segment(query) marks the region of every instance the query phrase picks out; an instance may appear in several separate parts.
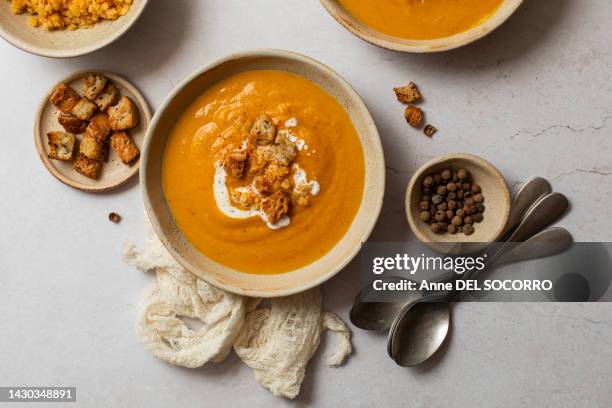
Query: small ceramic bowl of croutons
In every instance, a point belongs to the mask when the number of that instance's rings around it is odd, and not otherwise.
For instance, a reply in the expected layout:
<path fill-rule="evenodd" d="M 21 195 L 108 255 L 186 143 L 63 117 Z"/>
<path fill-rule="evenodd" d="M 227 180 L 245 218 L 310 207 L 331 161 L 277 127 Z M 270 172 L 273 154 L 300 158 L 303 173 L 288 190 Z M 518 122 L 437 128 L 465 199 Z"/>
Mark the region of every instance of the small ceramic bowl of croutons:
<path fill-rule="evenodd" d="M 107 191 L 119 187 L 138 174 L 140 163 L 140 150 L 143 145 L 146 131 L 152 115 L 145 99 L 138 89 L 125 79 L 113 73 L 87 70 L 73 73 L 54 85 L 41 102 L 35 120 L 34 133 L 35 145 L 44 166 L 56 179 L 69 186 L 86 192 L 98 192 Z"/>

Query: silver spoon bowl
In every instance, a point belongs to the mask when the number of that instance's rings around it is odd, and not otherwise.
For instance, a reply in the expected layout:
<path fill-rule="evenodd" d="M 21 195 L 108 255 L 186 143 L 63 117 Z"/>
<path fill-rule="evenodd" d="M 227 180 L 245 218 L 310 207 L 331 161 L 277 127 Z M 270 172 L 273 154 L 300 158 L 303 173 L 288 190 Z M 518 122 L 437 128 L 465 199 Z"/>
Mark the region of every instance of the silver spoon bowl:
<path fill-rule="evenodd" d="M 444 342 L 450 326 L 450 301 L 458 299 L 461 292 L 454 290 L 429 294 L 406 305 L 393 323 L 389 332 L 387 349 L 390 356 L 399 365 L 408 367 L 420 364 L 432 356 Z M 566 211 L 569 205 L 566 197 L 558 193 L 552 193 L 542 199 L 532 208 L 506 242 L 524 242 L 540 233 L 546 236 L 559 238 L 558 230 L 551 232 L 542 230 L 560 218 Z M 490 266 L 507 251 L 507 245 L 503 245 L 489 260 Z M 462 278 L 467 280 L 476 276 L 476 270 L 472 270 L 465 273 Z M 571 237 L 569 233 L 560 235 L 564 237 L 569 236 L 571 245 Z M 543 236 L 537 236 L 537 240 L 543 240 Z M 537 255 L 535 249 L 530 255 Z M 528 251 L 522 251 L 523 256 Z"/>

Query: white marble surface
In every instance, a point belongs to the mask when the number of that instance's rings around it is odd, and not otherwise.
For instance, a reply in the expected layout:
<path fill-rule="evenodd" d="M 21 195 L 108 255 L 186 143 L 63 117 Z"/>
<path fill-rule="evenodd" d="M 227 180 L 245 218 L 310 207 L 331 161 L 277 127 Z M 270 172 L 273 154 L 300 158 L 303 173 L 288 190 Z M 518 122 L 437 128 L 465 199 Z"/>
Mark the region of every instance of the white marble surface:
<path fill-rule="evenodd" d="M 171 367 L 149 356 L 136 341 L 133 329 L 138 298 L 150 278 L 121 263 L 120 254 L 124 241 L 143 241 L 144 221 L 137 182 L 114 193 L 93 195 L 71 190 L 49 176 L 37 157 L 32 138 L 33 118 L 39 99 L 55 81 L 73 70 L 89 67 L 115 71 L 133 80 L 156 109 L 172 87 L 197 68 L 233 51 L 261 47 L 274 47 L 299 51 L 330 65 L 352 83 L 368 104 L 381 131 L 389 168 L 385 207 L 373 237 L 379 241 L 411 238 L 402 213 L 402 196 L 411 171 L 430 156 L 460 150 L 482 155 L 500 168 L 512 186 L 536 174 L 547 177 L 572 200 L 573 210 L 562 222 L 580 240 L 612 240 L 611 206 L 612 194 L 612 53 L 612 4 L 607 0 L 531 0 L 501 29 L 477 44 L 441 55 L 404 55 L 376 48 L 355 38 L 337 25 L 316 0 L 246 0 L 164 1 L 153 1 L 135 27 L 121 41 L 92 55 L 70 60 L 51 60 L 28 55 L 0 41 L 0 87 L 3 101 L 0 111 L 3 146 L 0 150 L 0 385 L 77 385 L 79 406 L 284 406 L 294 405 L 339 406 L 569 406 L 606 407 L 612 405 L 612 307 L 608 304 L 466 304 L 456 307 L 450 346 L 429 365 L 415 369 L 398 368 L 385 355 L 385 336 L 354 330 L 355 354 L 343 369 L 327 369 L 319 352 L 310 365 L 300 398 L 293 403 L 275 398 L 255 382 L 252 372 L 233 356 L 223 363 L 194 370 Z M 432 141 L 407 127 L 389 89 L 408 80 L 417 80 L 426 96 L 425 110 L 440 131 Z M 355 262 L 324 287 L 326 307 L 346 318 L 358 284 Z M 121 212 L 125 221 L 115 226 L 106 220 L 109 211 Z"/>

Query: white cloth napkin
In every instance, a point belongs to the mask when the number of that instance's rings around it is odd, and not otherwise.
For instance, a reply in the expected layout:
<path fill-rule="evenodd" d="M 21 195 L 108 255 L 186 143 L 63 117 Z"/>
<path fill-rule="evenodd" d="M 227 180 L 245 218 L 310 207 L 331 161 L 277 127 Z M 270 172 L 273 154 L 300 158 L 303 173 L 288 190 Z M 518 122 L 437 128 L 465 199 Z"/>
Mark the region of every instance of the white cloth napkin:
<path fill-rule="evenodd" d="M 321 333 L 327 329 L 338 333 L 340 341 L 336 342 L 334 353 L 328 358 L 329 366 L 339 367 L 352 352 L 349 329 L 336 314 L 321 311 L 322 296 L 319 288 L 289 297 L 271 299 L 269 308 L 258 308 L 259 299 L 241 297 L 215 287 L 189 273 L 170 255 L 151 229 L 148 240 L 143 251 L 139 251 L 135 244 L 127 244 L 124 255 L 125 261 L 143 271 L 155 271 L 157 281 L 144 293 L 137 325 L 137 334 L 145 349 L 161 360 L 173 364 L 190 368 L 199 367 L 209 362 L 217 363 L 223 361 L 231 351 L 232 346 L 242 361 L 254 370 L 256 380 L 275 395 L 293 399 L 298 395 L 305 376 L 306 366 L 319 345 Z M 194 330 L 185 324 L 183 317 L 200 320 L 201 326 Z"/>

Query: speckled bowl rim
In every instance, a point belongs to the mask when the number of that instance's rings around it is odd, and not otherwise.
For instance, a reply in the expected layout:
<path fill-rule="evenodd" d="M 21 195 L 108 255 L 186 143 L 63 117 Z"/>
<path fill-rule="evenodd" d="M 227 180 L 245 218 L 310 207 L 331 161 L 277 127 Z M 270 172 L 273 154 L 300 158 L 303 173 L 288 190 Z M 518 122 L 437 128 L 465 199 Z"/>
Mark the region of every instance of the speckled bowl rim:
<path fill-rule="evenodd" d="M 72 58 L 89 54 L 105 47 L 120 39 L 139 19 L 148 4 L 149 0 L 142 0 L 138 8 L 134 9 L 134 14 L 129 16 L 131 19 L 130 23 L 126 25 L 109 36 L 96 39 L 93 43 L 87 46 L 69 50 L 55 50 L 36 46 L 13 35 L 9 32 L 0 24 L 0 36 L 10 44 L 19 49 L 28 53 L 44 57 L 61 59 L 68 58 Z M 102 21 L 97 24 L 105 24 L 110 23 L 107 21 Z M 40 28 L 31 28 L 34 29 L 42 29 Z M 123 15 L 121 18 L 127 17 Z"/>
<path fill-rule="evenodd" d="M 180 83 L 167 97 L 156 112 L 148 129 L 141 157 L 140 183 L 145 210 L 155 233 L 172 256 L 184 267 L 192 273 L 215 286 L 239 295 L 265 298 L 287 296 L 302 292 L 320 285 L 334 276 L 347 266 L 357 255 L 373 230 L 381 212 L 385 190 L 386 172 L 383 149 L 378 130 L 369 110 L 359 95 L 349 83 L 331 68 L 307 56 L 291 51 L 275 49 L 257 49 L 232 54 L 217 60 L 197 70 Z M 364 195 L 361 202 L 359 213 L 367 201 L 373 206 L 373 210 L 362 223 L 359 234 L 360 241 L 351 248 L 336 266 L 318 275 L 318 277 L 308 282 L 283 289 L 277 287 L 275 281 L 277 277 L 290 275 L 310 267 L 315 264 L 308 265 L 300 269 L 281 274 L 263 275 L 254 275 L 241 273 L 245 276 L 253 276 L 266 277 L 269 281 L 268 288 L 256 290 L 242 287 L 222 281 L 211 273 L 201 271 L 179 253 L 166 236 L 153 207 L 147 180 L 149 176 L 149 161 L 151 146 L 154 141 L 154 134 L 164 112 L 178 95 L 196 79 L 222 65 L 233 61 L 261 57 L 281 58 L 306 64 L 328 76 L 347 92 L 352 103 L 364 114 L 363 119 L 371 135 L 374 161 L 377 166 L 371 168 L 374 180 L 375 194 L 368 196 L 364 185 Z M 355 221 L 337 245 L 340 245 L 350 232 Z M 229 268 L 218 265 L 234 273 L 239 272 Z M 368 169 L 368 160 L 366 156 L 366 176 Z M 157 178 L 154 183 L 162 183 Z M 328 253 L 334 252 L 335 246 Z"/>
<path fill-rule="evenodd" d="M 452 50 L 469 44 L 482 38 L 492 32 L 504 23 L 519 7 L 524 0 L 506 0 L 494 14 L 477 26 L 464 32 L 447 37 L 429 40 L 412 40 L 391 36 L 372 29 L 354 17 L 336 0 L 319 0 L 333 18 L 351 33 L 365 41 L 377 46 L 391 50 L 408 53 L 431 53 Z"/>

